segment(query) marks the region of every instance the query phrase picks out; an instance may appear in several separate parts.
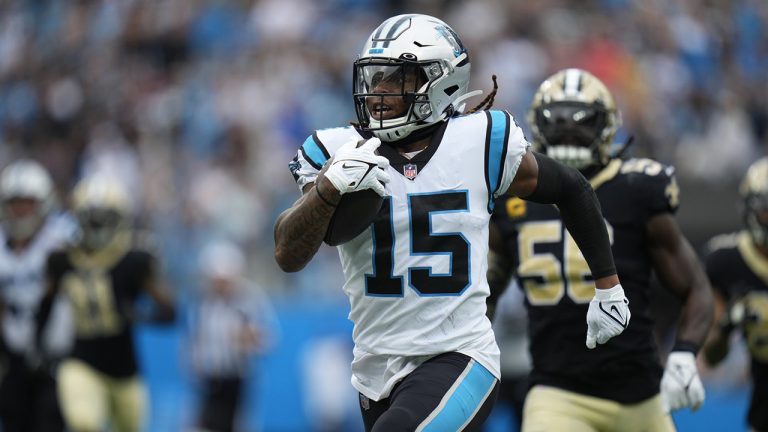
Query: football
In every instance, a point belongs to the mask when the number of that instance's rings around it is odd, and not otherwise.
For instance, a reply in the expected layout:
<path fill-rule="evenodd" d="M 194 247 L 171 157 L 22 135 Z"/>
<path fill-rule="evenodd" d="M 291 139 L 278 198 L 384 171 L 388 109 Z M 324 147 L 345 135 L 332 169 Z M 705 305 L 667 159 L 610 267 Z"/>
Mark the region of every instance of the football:
<path fill-rule="evenodd" d="M 330 221 L 324 240 L 328 245 L 335 246 L 348 242 L 359 235 L 369 227 L 376 217 L 383 203 L 383 198 L 372 190 L 366 189 L 355 192 L 345 194 L 341 196 L 341 199 Z"/>

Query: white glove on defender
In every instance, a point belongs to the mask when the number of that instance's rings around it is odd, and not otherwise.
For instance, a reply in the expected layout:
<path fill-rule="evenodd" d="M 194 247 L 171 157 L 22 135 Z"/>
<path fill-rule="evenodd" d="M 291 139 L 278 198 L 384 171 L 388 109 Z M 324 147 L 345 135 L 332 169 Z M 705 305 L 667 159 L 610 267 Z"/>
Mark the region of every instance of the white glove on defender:
<path fill-rule="evenodd" d="M 382 144 L 378 138 L 371 138 L 358 147 L 358 139 L 353 139 L 341 146 L 335 154 L 331 165 L 325 173 L 326 177 L 342 195 L 348 193 L 368 189 L 372 190 L 381 196 L 387 196 L 384 185 L 391 180 L 385 170 L 389 165 L 388 159 L 373 152 Z"/>
<path fill-rule="evenodd" d="M 596 289 L 594 298 L 591 300 L 587 314 L 587 331 L 586 344 L 587 348 L 592 349 L 596 347 L 596 344 L 605 344 L 609 339 L 622 333 L 629 323 L 631 315 L 628 305 L 629 303 L 624 293 L 623 287 L 619 284 L 609 289 Z"/>
<path fill-rule="evenodd" d="M 700 407 L 705 398 L 705 390 L 698 374 L 695 357 L 693 353 L 686 351 L 674 351 L 669 354 L 661 384 L 661 395 L 663 408 L 668 412 L 688 407 L 695 411 Z"/>

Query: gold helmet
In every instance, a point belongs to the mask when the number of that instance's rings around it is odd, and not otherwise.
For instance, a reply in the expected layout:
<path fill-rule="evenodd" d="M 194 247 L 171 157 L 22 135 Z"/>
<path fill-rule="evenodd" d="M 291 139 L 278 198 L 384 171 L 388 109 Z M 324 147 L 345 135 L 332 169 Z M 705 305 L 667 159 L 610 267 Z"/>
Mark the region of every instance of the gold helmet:
<path fill-rule="evenodd" d="M 768 247 L 768 157 L 765 157 L 753 163 L 749 168 L 741 184 L 740 193 L 742 199 L 744 222 L 748 231 L 756 244 L 764 247 Z"/>
<path fill-rule="evenodd" d="M 545 80 L 537 90 L 527 115 L 527 120 L 532 130 L 535 149 L 560 162 L 581 170 L 589 167 L 606 165 L 610 157 L 609 153 L 613 138 L 622 120 L 610 92 L 602 82 L 589 72 L 573 68 L 559 71 Z"/>
<path fill-rule="evenodd" d="M 131 210 L 129 199 L 123 186 L 112 178 L 101 176 L 94 176 L 80 181 L 75 187 L 72 194 L 72 207 L 81 229 L 82 236 L 81 243 L 85 248 L 92 250 L 101 249 L 108 245 L 118 232 L 127 227 Z"/>

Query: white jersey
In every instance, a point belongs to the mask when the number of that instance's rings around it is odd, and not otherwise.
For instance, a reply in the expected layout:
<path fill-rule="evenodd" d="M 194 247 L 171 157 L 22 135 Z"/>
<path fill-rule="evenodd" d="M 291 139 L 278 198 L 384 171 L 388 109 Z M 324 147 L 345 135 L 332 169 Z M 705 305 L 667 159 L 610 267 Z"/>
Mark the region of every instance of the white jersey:
<path fill-rule="evenodd" d="M 472 357 L 499 378 L 499 352 L 490 323 L 485 314 L 489 288 L 486 280 L 489 221 L 495 196 L 506 191 L 513 179 L 528 145 L 520 129 L 507 112 L 486 111 L 449 119 L 444 129 L 439 129 L 429 147 L 409 160 L 384 144 L 378 151 L 390 160 L 389 174 L 392 180 L 385 186 L 389 195 L 371 228 L 338 248 L 345 277 L 344 291 L 349 296 L 351 307 L 349 317 L 354 323 L 353 338 L 355 342 L 352 383 L 362 394 L 374 400 L 385 398 L 397 382 L 430 357 L 447 352 L 460 352 Z M 353 127 L 318 130 L 305 141 L 290 167 L 300 188 L 316 179 L 317 172 L 339 147 L 353 138 L 362 138 Z"/>
<path fill-rule="evenodd" d="M 70 243 L 76 231 L 76 225 L 72 219 L 64 215 L 53 215 L 48 217 L 29 245 L 18 253 L 9 249 L 6 234 L 0 230 L 0 294 L 4 303 L 2 319 L 2 336 L 8 348 L 19 354 L 29 353 L 34 347 L 34 338 L 36 325 L 35 316 L 44 293 L 44 271 L 49 253 Z M 73 339 L 73 320 L 68 305 L 63 300 L 57 299 L 43 337 L 43 347 L 48 354 L 63 355 L 70 349 Z"/>

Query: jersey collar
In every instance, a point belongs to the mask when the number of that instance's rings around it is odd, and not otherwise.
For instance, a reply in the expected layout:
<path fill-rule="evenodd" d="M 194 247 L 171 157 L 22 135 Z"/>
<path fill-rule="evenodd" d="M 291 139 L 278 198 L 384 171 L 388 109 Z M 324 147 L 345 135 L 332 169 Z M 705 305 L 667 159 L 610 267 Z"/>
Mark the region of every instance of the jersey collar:
<path fill-rule="evenodd" d="M 619 172 L 620 168 L 622 164 L 622 160 L 618 159 L 613 159 L 606 166 L 589 180 L 591 185 L 593 189 L 597 189 L 603 184 L 613 179 Z"/>
<path fill-rule="evenodd" d="M 448 121 L 444 121 L 433 133 L 429 144 L 426 148 L 411 159 L 406 158 L 402 155 L 393 147 L 384 142 L 378 149 L 380 154 L 388 159 L 392 167 L 401 175 L 405 176 L 404 169 L 405 165 L 414 164 L 417 168 L 417 172 L 421 172 L 431 158 L 435 153 L 441 142 L 444 134 L 447 127 Z M 414 178 L 406 177 L 413 180 Z"/>

